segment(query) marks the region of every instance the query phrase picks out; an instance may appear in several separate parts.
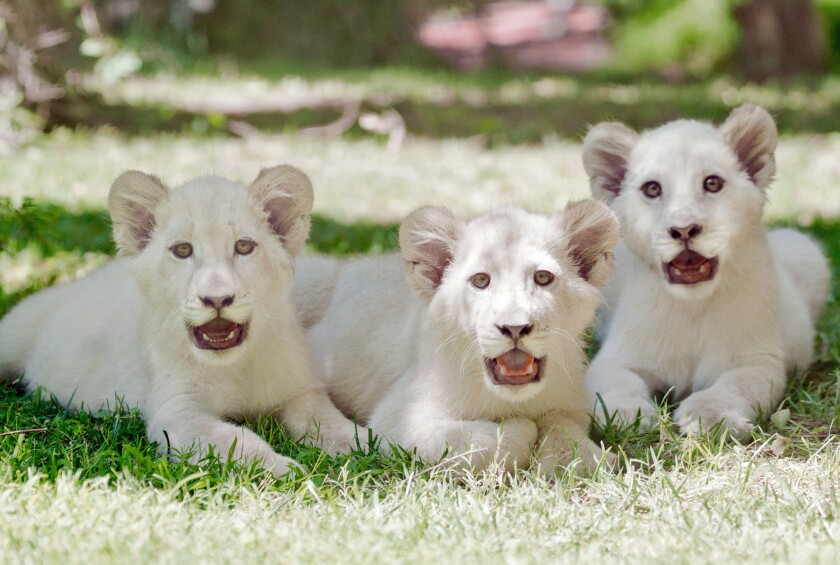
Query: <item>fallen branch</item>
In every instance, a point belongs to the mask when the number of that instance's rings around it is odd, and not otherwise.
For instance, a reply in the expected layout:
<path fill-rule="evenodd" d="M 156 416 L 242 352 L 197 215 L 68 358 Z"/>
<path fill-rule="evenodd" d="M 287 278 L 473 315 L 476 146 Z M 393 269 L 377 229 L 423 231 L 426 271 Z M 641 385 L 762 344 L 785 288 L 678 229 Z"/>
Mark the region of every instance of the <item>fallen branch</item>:
<path fill-rule="evenodd" d="M 32 428 L 34 429 L 16 430 L 0 433 L 0 437 L 15 435 L 21 434 L 34 433 L 43 433 L 48 430 L 45 428 Z"/>
<path fill-rule="evenodd" d="M 336 120 L 323 126 L 307 127 L 298 132 L 302 135 L 322 137 L 338 137 L 352 127 L 358 119 L 360 106 L 359 102 L 348 102 L 345 106 L 342 115 Z"/>

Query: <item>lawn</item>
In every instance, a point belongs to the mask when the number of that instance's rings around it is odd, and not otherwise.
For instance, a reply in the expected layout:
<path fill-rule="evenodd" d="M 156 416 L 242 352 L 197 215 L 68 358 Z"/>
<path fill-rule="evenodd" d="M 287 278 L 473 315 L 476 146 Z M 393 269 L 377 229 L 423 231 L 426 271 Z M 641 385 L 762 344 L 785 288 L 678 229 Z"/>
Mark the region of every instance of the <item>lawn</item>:
<path fill-rule="evenodd" d="M 583 479 L 564 473 L 548 479 L 527 471 L 513 477 L 456 475 L 405 454 L 388 457 L 365 445 L 349 456 L 331 457 L 291 441 L 270 421 L 257 422 L 255 427 L 283 453 L 296 457 L 305 467 L 288 481 L 276 481 L 259 469 L 209 461 L 199 467 L 158 458 L 136 413 L 71 414 L 45 397 L 21 396 L 13 386 L 0 389 L 0 559 L 5 562 L 249 562 L 253 561 L 448 562 L 588 562 L 598 560 L 641 562 L 836 562 L 840 549 L 840 451 L 834 426 L 840 414 L 840 285 L 835 282 L 827 313 L 820 324 L 816 365 L 793 380 L 782 406 L 748 444 L 727 444 L 711 438 L 681 438 L 663 430 L 645 434 L 631 428 L 594 431 L 613 449 L 626 455 L 620 469 Z M 408 138 L 398 152 L 388 151 L 383 140 L 357 131 L 341 138 L 312 138 L 290 131 L 253 133 L 238 139 L 216 131 L 192 131 L 176 134 L 122 133 L 106 128 L 91 132 L 54 131 L 0 161 L 0 316 L 28 292 L 80 276 L 103 263 L 113 252 L 104 204 L 110 182 L 126 168 L 152 171 L 172 184 L 209 171 L 248 181 L 262 165 L 287 162 L 303 168 L 313 178 L 317 200 L 309 251 L 339 255 L 385 252 L 396 247 L 396 225 L 407 212 L 422 204 L 446 204 L 462 214 L 477 214 L 508 203 L 546 212 L 588 194 L 577 133 L 530 136 L 527 144 L 488 143 L 488 138 L 428 135 Z M 799 225 L 819 240 L 840 270 L 840 135 L 786 126 L 777 156 L 779 173 L 769 196 L 766 219 L 773 224 Z M 442 83 L 456 92 L 498 92 L 499 82 L 482 76 Z M 522 104 L 531 114 L 526 123 L 538 123 L 540 105 Z M 323 78 L 303 76 L 297 83 L 305 91 Z M 347 89 L 364 80 L 346 76 L 337 87 Z M 636 125 L 654 125 L 658 115 L 637 117 Z M 794 116 L 783 99 L 776 111 Z M 268 77 L 266 83 L 284 89 L 284 81 Z"/>

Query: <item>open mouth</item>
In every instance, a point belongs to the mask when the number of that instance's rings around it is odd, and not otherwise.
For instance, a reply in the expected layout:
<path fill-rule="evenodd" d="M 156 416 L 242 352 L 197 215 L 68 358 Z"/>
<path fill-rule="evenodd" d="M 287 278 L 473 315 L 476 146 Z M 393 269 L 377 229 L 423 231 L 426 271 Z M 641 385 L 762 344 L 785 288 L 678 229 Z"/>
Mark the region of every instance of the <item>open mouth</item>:
<path fill-rule="evenodd" d="M 707 258 L 700 254 L 694 251 L 686 249 L 674 258 L 671 262 L 663 264 L 663 269 L 670 284 L 676 284 L 689 285 L 711 280 L 715 275 L 718 262 L 718 258 Z"/>
<path fill-rule="evenodd" d="M 545 358 L 536 358 L 522 349 L 515 348 L 496 358 L 485 360 L 487 368 L 495 384 L 504 385 L 522 385 L 540 381 L 542 368 Z"/>
<path fill-rule="evenodd" d="M 218 317 L 198 327 L 192 327 L 191 330 L 194 343 L 199 349 L 220 350 L 224 350 L 238 346 L 243 342 L 247 332 L 247 324 L 239 324 L 223 318 Z"/>

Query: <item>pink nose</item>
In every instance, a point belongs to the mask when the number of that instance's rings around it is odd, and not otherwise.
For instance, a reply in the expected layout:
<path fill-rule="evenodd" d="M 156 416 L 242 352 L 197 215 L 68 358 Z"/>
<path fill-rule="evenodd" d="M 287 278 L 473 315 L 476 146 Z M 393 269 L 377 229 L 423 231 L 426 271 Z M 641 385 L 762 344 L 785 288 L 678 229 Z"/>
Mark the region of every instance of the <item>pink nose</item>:
<path fill-rule="evenodd" d="M 496 326 L 503 335 L 510 337 L 515 340 L 521 337 L 530 333 L 532 329 L 532 325 L 520 325 L 512 326 L 505 325 L 501 326 Z"/>
<path fill-rule="evenodd" d="M 702 227 L 697 224 L 692 224 L 686 227 L 670 227 L 669 232 L 672 238 L 684 241 L 689 241 L 701 233 Z"/>
<path fill-rule="evenodd" d="M 234 301 L 234 295 L 227 295 L 225 296 L 199 297 L 203 304 L 209 307 L 213 307 L 218 310 L 231 305 Z"/>

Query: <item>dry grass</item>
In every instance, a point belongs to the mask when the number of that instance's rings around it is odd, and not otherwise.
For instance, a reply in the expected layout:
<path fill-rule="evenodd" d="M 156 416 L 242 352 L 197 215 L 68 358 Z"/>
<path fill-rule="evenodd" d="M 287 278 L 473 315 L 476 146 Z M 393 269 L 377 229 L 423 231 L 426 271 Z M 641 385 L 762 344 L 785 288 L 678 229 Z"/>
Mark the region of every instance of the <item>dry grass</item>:
<path fill-rule="evenodd" d="M 0 480 L 0 553 L 6 562 L 106 563 L 115 562 L 341 562 L 364 563 L 403 562 L 500 563 L 577 562 L 746 563 L 835 563 L 839 550 L 837 450 L 828 448 L 803 460 L 778 459 L 762 451 L 734 449 L 685 461 L 670 470 L 660 466 L 645 474 L 629 468 L 588 481 L 561 480 L 555 484 L 525 473 L 511 481 L 415 475 L 382 484 L 340 474 L 320 485 L 301 483 L 296 491 L 281 493 L 238 481 L 235 475 L 218 487 L 185 497 L 180 486 L 152 489 L 127 476 L 109 484 L 103 480 L 81 481 L 66 473 L 53 483 L 36 477 L 24 482 Z"/>

